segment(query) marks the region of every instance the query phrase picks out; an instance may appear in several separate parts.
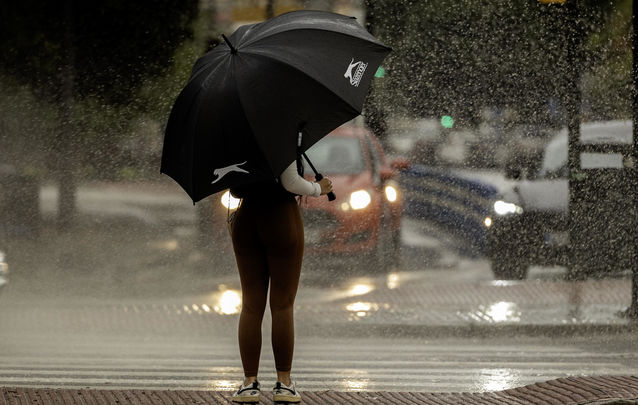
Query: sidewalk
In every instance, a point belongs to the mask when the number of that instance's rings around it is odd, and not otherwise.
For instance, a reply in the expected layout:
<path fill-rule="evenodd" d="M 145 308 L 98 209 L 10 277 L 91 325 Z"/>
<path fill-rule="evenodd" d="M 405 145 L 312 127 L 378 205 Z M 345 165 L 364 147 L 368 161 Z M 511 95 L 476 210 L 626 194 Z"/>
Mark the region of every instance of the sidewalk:
<path fill-rule="evenodd" d="M 302 404 L 309 405 L 342 404 L 382 404 L 439 405 L 448 404 L 469 405 L 478 404 L 493 405 L 516 404 L 520 405 L 533 404 L 541 405 L 618 404 L 638 404 L 638 377 L 624 376 L 612 377 L 585 377 L 563 378 L 504 391 L 481 393 L 407 393 L 385 392 L 304 392 Z M 133 404 L 141 405 L 152 404 L 230 404 L 231 391 L 189 391 L 177 390 L 173 391 L 151 390 L 91 390 L 0 388 L 0 405 L 35 405 L 116 404 L 120 405 Z M 273 405 L 271 392 L 263 392 L 260 404 Z"/>

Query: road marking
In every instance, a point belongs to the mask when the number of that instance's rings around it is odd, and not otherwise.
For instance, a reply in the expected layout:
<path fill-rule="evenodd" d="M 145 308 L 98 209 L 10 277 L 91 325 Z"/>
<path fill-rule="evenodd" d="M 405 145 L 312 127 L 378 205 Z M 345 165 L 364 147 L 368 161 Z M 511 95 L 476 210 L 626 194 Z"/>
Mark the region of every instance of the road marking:
<path fill-rule="evenodd" d="M 619 352 L 603 353 L 570 347 L 504 345 L 430 344 L 411 344 L 406 341 L 374 340 L 374 344 L 338 339 L 309 339 L 299 342 L 294 365 L 294 375 L 299 387 L 305 390 L 371 391 L 474 392 L 506 389 L 567 376 L 618 374 L 636 374 L 638 369 L 627 364 L 636 364 L 637 354 Z M 0 386 L 29 387 L 75 388 L 234 390 L 242 374 L 235 341 L 228 340 L 206 343 L 199 338 L 188 340 L 135 341 L 124 339 L 107 339 L 100 345 L 83 344 L 75 346 L 73 338 L 61 347 L 61 342 L 43 343 L 33 339 L 21 347 L 22 353 L 0 354 Z M 264 371 L 260 377 L 265 385 L 275 382 L 274 363 L 271 352 L 266 349 L 262 356 L 261 367 Z M 0 345 L 6 349 L 7 340 Z"/>

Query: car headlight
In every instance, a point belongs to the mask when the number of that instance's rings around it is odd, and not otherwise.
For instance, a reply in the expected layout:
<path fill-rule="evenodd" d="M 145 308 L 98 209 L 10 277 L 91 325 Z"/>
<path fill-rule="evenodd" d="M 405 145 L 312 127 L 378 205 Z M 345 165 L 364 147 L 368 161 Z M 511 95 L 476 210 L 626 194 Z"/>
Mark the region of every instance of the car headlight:
<path fill-rule="evenodd" d="M 3 252 L 0 252 L 0 275 L 9 273 L 8 272 L 8 265 L 5 261 L 5 256 Z"/>
<path fill-rule="evenodd" d="M 237 209 L 239 205 L 240 201 L 241 200 L 236 198 L 231 195 L 229 190 L 226 190 L 221 197 L 221 204 L 226 208 L 232 210 Z"/>
<path fill-rule="evenodd" d="M 363 209 L 367 207 L 371 202 L 371 196 L 369 192 L 365 190 L 359 190 L 352 193 L 349 198 L 349 204 L 352 209 L 357 210 Z"/>
<path fill-rule="evenodd" d="M 493 222 L 492 218 L 490 217 L 486 217 L 483 222 L 486 227 L 488 228 L 492 226 Z"/>
<path fill-rule="evenodd" d="M 393 202 L 397 201 L 398 197 L 398 192 L 396 188 L 394 186 L 390 185 L 386 185 L 385 190 L 384 188 L 386 198 L 389 202 Z"/>
<path fill-rule="evenodd" d="M 521 207 L 515 204 L 500 200 L 495 202 L 493 207 L 495 212 L 499 215 L 515 214 L 520 214 L 524 211 Z"/>

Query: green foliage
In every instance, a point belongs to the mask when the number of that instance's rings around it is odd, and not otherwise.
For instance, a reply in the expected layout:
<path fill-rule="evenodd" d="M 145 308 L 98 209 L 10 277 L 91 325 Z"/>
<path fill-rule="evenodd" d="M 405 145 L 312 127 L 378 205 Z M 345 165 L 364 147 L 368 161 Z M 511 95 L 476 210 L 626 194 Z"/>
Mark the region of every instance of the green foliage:
<path fill-rule="evenodd" d="M 588 38 L 587 48 L 590 59 L 590 68 L 586 74 L 584 82 L 585 106 L 585 115 L 590 119 L 631 118 L 632 98 L 632 64 L 633 60 L 632 49 L 632 0 L 620 0 L 615 2 L 607 17 L 603 28 Z"/>
<path fill-rule="evenodd" d="M 560 99 L 566 90 L 575 84 L 568 82 L 568 71 L 574 67 L 567 64 L 569 14 L 567 7 L 541 4 L 536 0 L 517 0 L 499 1 L 467 0 L 452 1 L 438 0 L 397 2 L 390 0 L 367 0 L 369 23 L 373 32 L 395 49 L 384 64 L 388 72 L 384 83 L 375 85 L 377 91 L 389 93 L 376 99 L 395 99 L 394 103 L 381 102 L 401 112 L 417 116 L 440 116 L 448 112 L 459 119 L 461 125 L 476 122 L 484 106 L 511 107 L 527 122 L 545 122 L 549 119 L 547 103 L 551 99 Z M 614 10 L 617 2 L 609 0 L 585 0 L 577 2 L 579 14 L 578 26 L 584 36 L 599 32 L 605 25 L 605 16 Z"/>
<path fill-rule="evenodd" d="M 44 94 L 58 96 L 63 79 L 63 67 L 67 64 L 72 64 L 75 95 L 80 97 L 99 96 L 110 104 L 127 102 L 133 93 L 146 77 L 163 73 L 170 64 L 175 49 L 188 38 L 192 36 L 191 24 L 197 13 L 197 0 L 128 1 L 122 0 L 102 0 L 90 1 L 68 0 L 61 3 L 41 0 L 22 0 L 3 4 L 1 11 L 3 24 L 0 24 L 0 51 L 4 55 L 0 62 L 0 69 L 24 82 L 35 85 Z"/>
<path fill-rule="evenodd" d="M 192 68 L 197 58 L 201 57 L 203 53 L 204 45 L 201 33 L 201 18 L 195 26 L 195 38 L 184 42 L 176 51 L 173 57 L 173 62 L 163 75 L 147 79 L 141 87 L 134 100 L 132 100 L 131 107 L 141 112 L 145 113 L 158 120 L 165 121 L 168 117 L 171 108 L 181 89 L 185 86 L 191 73 Z"/>
<path fill-rule="evenodd" d="M 35 97 L 28 86 L 18 84 L 14 81 L 0 77 L 0 145 L 2 145 L 2 157 L 0 164 L 10 165 L 16 168 L 20 173 L 39 174 L 45 172 L 44 159 L 47 153 L 48 137 L 57 130 L 57 110 L 53 105 Z"/>
<path fill-rule="evenodd" d="M 59 163 L 67 164 L 92 177 L 112 177 L 117 175 L 119 167 L 143 165 L 147 156 L 135 156 L 135 145 L 140 151 L 137 133 L 142 125 L 140 113 L 156 118 L 166 113 L 177 87 L 183 83 L 184 66 L 192 62 L 184 54 L 194 50 L 193 27 L 198 11 L 198 0 L 145 0 L 137 1 L 113 0 L 48 2 L 43 0 L 24 0 L 17 2 L 6 2 L 0 10 L 0 53 L 0 79 L 2 83 L 0 122 L 3 145 L 13 145 L 3 159 L 24 167 L 35 164 L 41 171 L 47 168 L 60 170 Z M 15 104 L 24 106 L 20 110 L 11 108 Z M 6 93 L 7 82 L 13 90 Z M 14 102 L 17 96 L 22 104 Z"/>

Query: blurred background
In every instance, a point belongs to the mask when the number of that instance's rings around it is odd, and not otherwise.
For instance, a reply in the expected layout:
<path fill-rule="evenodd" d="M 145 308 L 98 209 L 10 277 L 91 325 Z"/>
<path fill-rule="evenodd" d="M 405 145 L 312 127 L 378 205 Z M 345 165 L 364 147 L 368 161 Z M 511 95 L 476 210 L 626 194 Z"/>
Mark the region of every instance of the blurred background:
<path fill-rule="evenodd" d="M 363 118 L 352 125 L 367 126 L 380 142 L 387 159 L 404 158 L 394 169 L 418 168 L 393 179 L 402 184 L 403 214 L 459 232 L 465 250 L 494 259 L 492 252 L 505 235 L 534 232 L 546 242 L 552 232 L 565 239 L 568 211 L 576 206 L 568 194 L 567 176 L 559 176 L 561 166 L 567 169 L 566 149 L 547 158 L 545 147 L 572 122 L 624 125 L 617 140 L 604 129 L 593 135 L 594 143 L 621 143 L 628 151 L 619 166 L 631 169 L 632 128 L 632 1 L 518 1 L 485 3 L 480 1 L 444 2 L 265 0 L 222 1 L 193 0 L 125 3 L 107 1 L 85 4 L 69 1 L 58 4 L 28 1 L 2 7 L 0 82 L 0 113 L 2 209 L 1 226 L 3 244 L 36 243 L 27 250 L 41 251 L 40 243 L 87 228 L 96 229 L 104 218 L 118 215 L 134 234 L 139 228 L 126 220 L 147 222 L 192 219 L 187 228 L 209 252 L 212 232 L 217 239 L 225 239 L 218 195 L 178 215 L 169 205 L 182 203 L 178 189 L 158 172 L 164 128 L 171 105 L 188 78 L 193 61 L 220 42 L 220 34 L 233 32 L 237 27 L 296 9 L 322 9 L 352 16 L 395 50 L 377 72 Z M 529 224 L 501 225 L 491 206 L 498 200 L 511 205 L 515 217 L 523 210 L 540 211 L 544 225 L 564 213 L 563 224 L 541 230 Z M 500 263 L 501 277 L 537 262 L 566 265 L 568 253 L 558 252 L 564 259 L 548 260 L 536 249 Z M 564 180 L 562 185 L 541 186 L 539 200 L 554 200 L 539 209 L 524 193 L 538 176 Z M 623 194 L 625 171 L 616 169 L 611 182 L 619 185 L 609 192 Z M 148 190 L 148 201 L 124 202 L 128 191 L 141 193 Z M 623 227 L 611 232 L 622 236 L 614 247 L 631 244 Z M 151 215 L 146 204 L 167 206 L 166 213 Z M 571 212 L 571 218 L 593 218 L 591 207 L 581 213 Z M 538 242 L 530 237 L 514 246 L 515 251 Z M 633 203 L 606 202 L 625 212 Z M 602 233 L 590 223 L 585 234 Z M 233 256 L 225 243 L 222 257 Z M 614 226 L 627 221 L 605 218 Z M 90 262 L 96 256 L 76 253 Z M 602 194 L 599 185 L 588 192 Z M 506 230 L 489 231 L 492 224 Z M 149 197 L 159 189 L 160 198 Z M 22 256 L 19 248 L 13 258 Z"/>
<path fill-rule="evenodd" d="M 0 5 L 0 259 L 0 331 L 16 339 L 7 353 L 20 347 L 20 336 L 56 330 L 112 332 L 139 322 L 164 323 L 165 317 L 198 314 L 232 329 L 241 304 L 234 258 L 225 222 L 239 202 L 220 192 L 194 205 L 176 183 L 159 172 L 164 129 L 173 102 L 188 80 L 193 63 L 241 25 L 255 23 L 291 10 L 320 9 L 352 16 L 393 50 L 377 72 L 362 116 L 338 129 L 310 152 L 331 167 L 320 168 L 339 185 L 337 202 L 302 200 L 306 233 L 306 257 L 302 279 L 300 327 L 311 335 L 323 321 L 343 325 L 463 326 L 530 325 L 535 331 L 567 325 L 625 325 L 638 315 L 636 176 L 634 17 L 631 0 L 512 0 L 508 1 L 280 0 L 43 1 L 24 0 Z M 340 165 L 331 165 L 330 146 L 341 149 Z M 186 325 L 209 334 L 211 323 Z M 84 305 L 97 297 L 100 308 Z M 168 334 L 166 327 L 148 330 Z M 119 305 L 125 298 L 138 304 Z"/>

